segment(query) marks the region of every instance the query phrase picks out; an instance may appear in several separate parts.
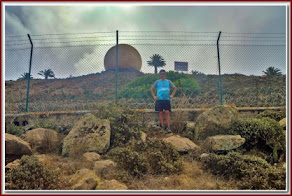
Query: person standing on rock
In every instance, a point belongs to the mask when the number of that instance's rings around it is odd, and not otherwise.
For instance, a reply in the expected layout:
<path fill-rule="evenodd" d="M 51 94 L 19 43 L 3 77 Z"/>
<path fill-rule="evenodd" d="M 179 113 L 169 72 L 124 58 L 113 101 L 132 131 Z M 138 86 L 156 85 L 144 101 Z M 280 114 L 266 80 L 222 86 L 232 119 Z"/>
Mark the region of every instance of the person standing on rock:
<path fill-rule="evenodd" d="M 166 79 L 166 71 L 164 70 L 160 70 L 159 75 L 160 75 L 160 79 L 155 82 L 151 87 L 150 90 L 153 97 L 156 100 L 155 105 L 155 111 L 158 111 L 159 113 L 160 127 L 163 128 L 167 129 L 168 133 L 171 133 L 170 125 L 170 121 L 171 103 L 170 105 L 171 98 L 173 98 L 177 90 L 177 88 L 171 81 Z M 166 121 L 166 125 L 168 126 L 164 126 L 164 112 L 165 113 Z M 172 94 L 170 94 L 170 87 L 174 88 Z M 156 96 L 154 91 L 157 87 L 157 94 Z"/>

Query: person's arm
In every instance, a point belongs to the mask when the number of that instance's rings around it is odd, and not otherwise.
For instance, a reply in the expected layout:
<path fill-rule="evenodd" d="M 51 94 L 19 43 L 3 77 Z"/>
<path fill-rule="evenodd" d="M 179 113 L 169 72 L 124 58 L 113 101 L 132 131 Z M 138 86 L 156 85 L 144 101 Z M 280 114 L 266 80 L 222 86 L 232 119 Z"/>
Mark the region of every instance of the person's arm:
<path fill-rule="evenodd" d="M 152 96 L 155 100 L 158 100 L 158 98 L 155 94 L 154 89 L 155 89 L 157 85 L 157 80 L 151 87 L 150 89 Z"/>
<path fill-rule="evenodd" d="M 158 98 L 155 94 L 154 89 L 151 87 L 150 89 L 152 96 L 155 100 L 158 100 Z"/>
<path fill-rule="evenodd" d="M 171 95 L 170 94 L 170 98 L 173 98 L 177 90 L 177 87 L 175 86 Z"/>

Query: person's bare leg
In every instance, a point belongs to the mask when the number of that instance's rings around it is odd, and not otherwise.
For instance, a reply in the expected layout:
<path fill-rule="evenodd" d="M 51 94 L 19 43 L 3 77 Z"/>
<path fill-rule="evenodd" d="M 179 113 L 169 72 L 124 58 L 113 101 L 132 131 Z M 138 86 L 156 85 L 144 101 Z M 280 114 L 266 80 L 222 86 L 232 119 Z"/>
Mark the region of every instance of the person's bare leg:
<path fill-rule="evenodd" d="M 159 116 L 160 124 L 163 128 L 164 125 L 163 112 L 162 110 L 160 113 L 159 111 Z"/>
<path fill-rule="evenodd" d="M 165 110 L 166 119 L 167 127 L 170 128 L 170 112 L 167 110 Z"/>

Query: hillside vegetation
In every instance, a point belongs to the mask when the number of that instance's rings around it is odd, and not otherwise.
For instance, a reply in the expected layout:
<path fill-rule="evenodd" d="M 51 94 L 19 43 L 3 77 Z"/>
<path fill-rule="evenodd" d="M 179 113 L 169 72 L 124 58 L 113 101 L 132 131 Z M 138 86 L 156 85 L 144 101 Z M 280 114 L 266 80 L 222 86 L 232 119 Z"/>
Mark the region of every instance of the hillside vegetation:
<path fill-rule="evenodd" d="M 32 79 L 29 97 L 29 111 L 75 110 L 86 110 L 95 109 L 99 104 L 112 103 L 115 98 L 115 72 L 110 71 L 72 78 L 62 79 L 50 79 L 46 80 L 36 79 Z M 239 107 L 248 106 L 285 106 L 286 102 L 286 76 L 248 76 L 236 74 L 222 75 L 223 99 L 224 103 L 229 104 L 234 104 Z M 219 103 L 218 76 L 214 75 L 209 75 L 181 74 L 173 72 L 169 72 L 166 77 L 172 80 L 179 88 L 175 98 L 173 100 L 173 108 L 179 102 L 181 97 L 187 98 L 187 106 L 196 108 L 201 107 L 212 107 Z M 134 108 L 153 108 L 153 101 L 149 89 L 150 87 L 158 77 L 153 74 L 146 74 L 139 72 L 122 72 L 118 74 L 118 89 L 119 103 L 129 105 Z M 27 83 L 24 79 L 19 81 L 5 81 L 5 108 L 7 112 L 14 113 L 23 112 L 25 107 Z"/>

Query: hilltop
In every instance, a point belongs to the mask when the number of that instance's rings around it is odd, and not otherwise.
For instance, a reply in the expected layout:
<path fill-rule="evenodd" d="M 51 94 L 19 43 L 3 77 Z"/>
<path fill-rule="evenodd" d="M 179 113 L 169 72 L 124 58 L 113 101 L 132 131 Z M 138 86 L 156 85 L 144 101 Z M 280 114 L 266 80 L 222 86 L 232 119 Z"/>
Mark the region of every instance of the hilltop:
<path fill-rule="evenodd" d="M 93 109 L 96 105 L 107 102 L 113 102 L 115 98 L 115 71 L 106 71 L 104 72 L 77 77 L 62 79 L 32 79 L 31 84 L 29 100 L 30 106 L 30 111 L 68 110 Z M 222 75 L 223 97 L 224 103 L 230 104 L 234 104 L 239 107 L 242 106 L 284 106 L 286 102 L 286 76 L 274 76 L 270 77 L 260 76 L 248 76 L 237 74 L 232 74 L 228 75 Z M 192 97 L 183 97 L 185 101 L 185 107 L 212 107 L 219 103 L 218 82 L 218 75 L 195 75 L 190 74 L 190 77 L 194 79 L 199 85 L 201 89 L 200 93 Z M 21 80 L 17 81 L 5 81 L 5 109 L 9 112 L 19 112 L 24 111 L 26 98 L 27 81 Z M 125 71 L 118 74 L 118 93 L 122 91 L 129 83 L 146 74 L 136 71 Z M 119 103 L 125 103 L 130 104 L 136 108 L 149 108 L 153 106 L 153 100 L 145 99 L 140 100 L 130 99 L 120 99 Z M 180 102 L 182 95 L 178 94 L 174 100 L 174 108 Z"/>

